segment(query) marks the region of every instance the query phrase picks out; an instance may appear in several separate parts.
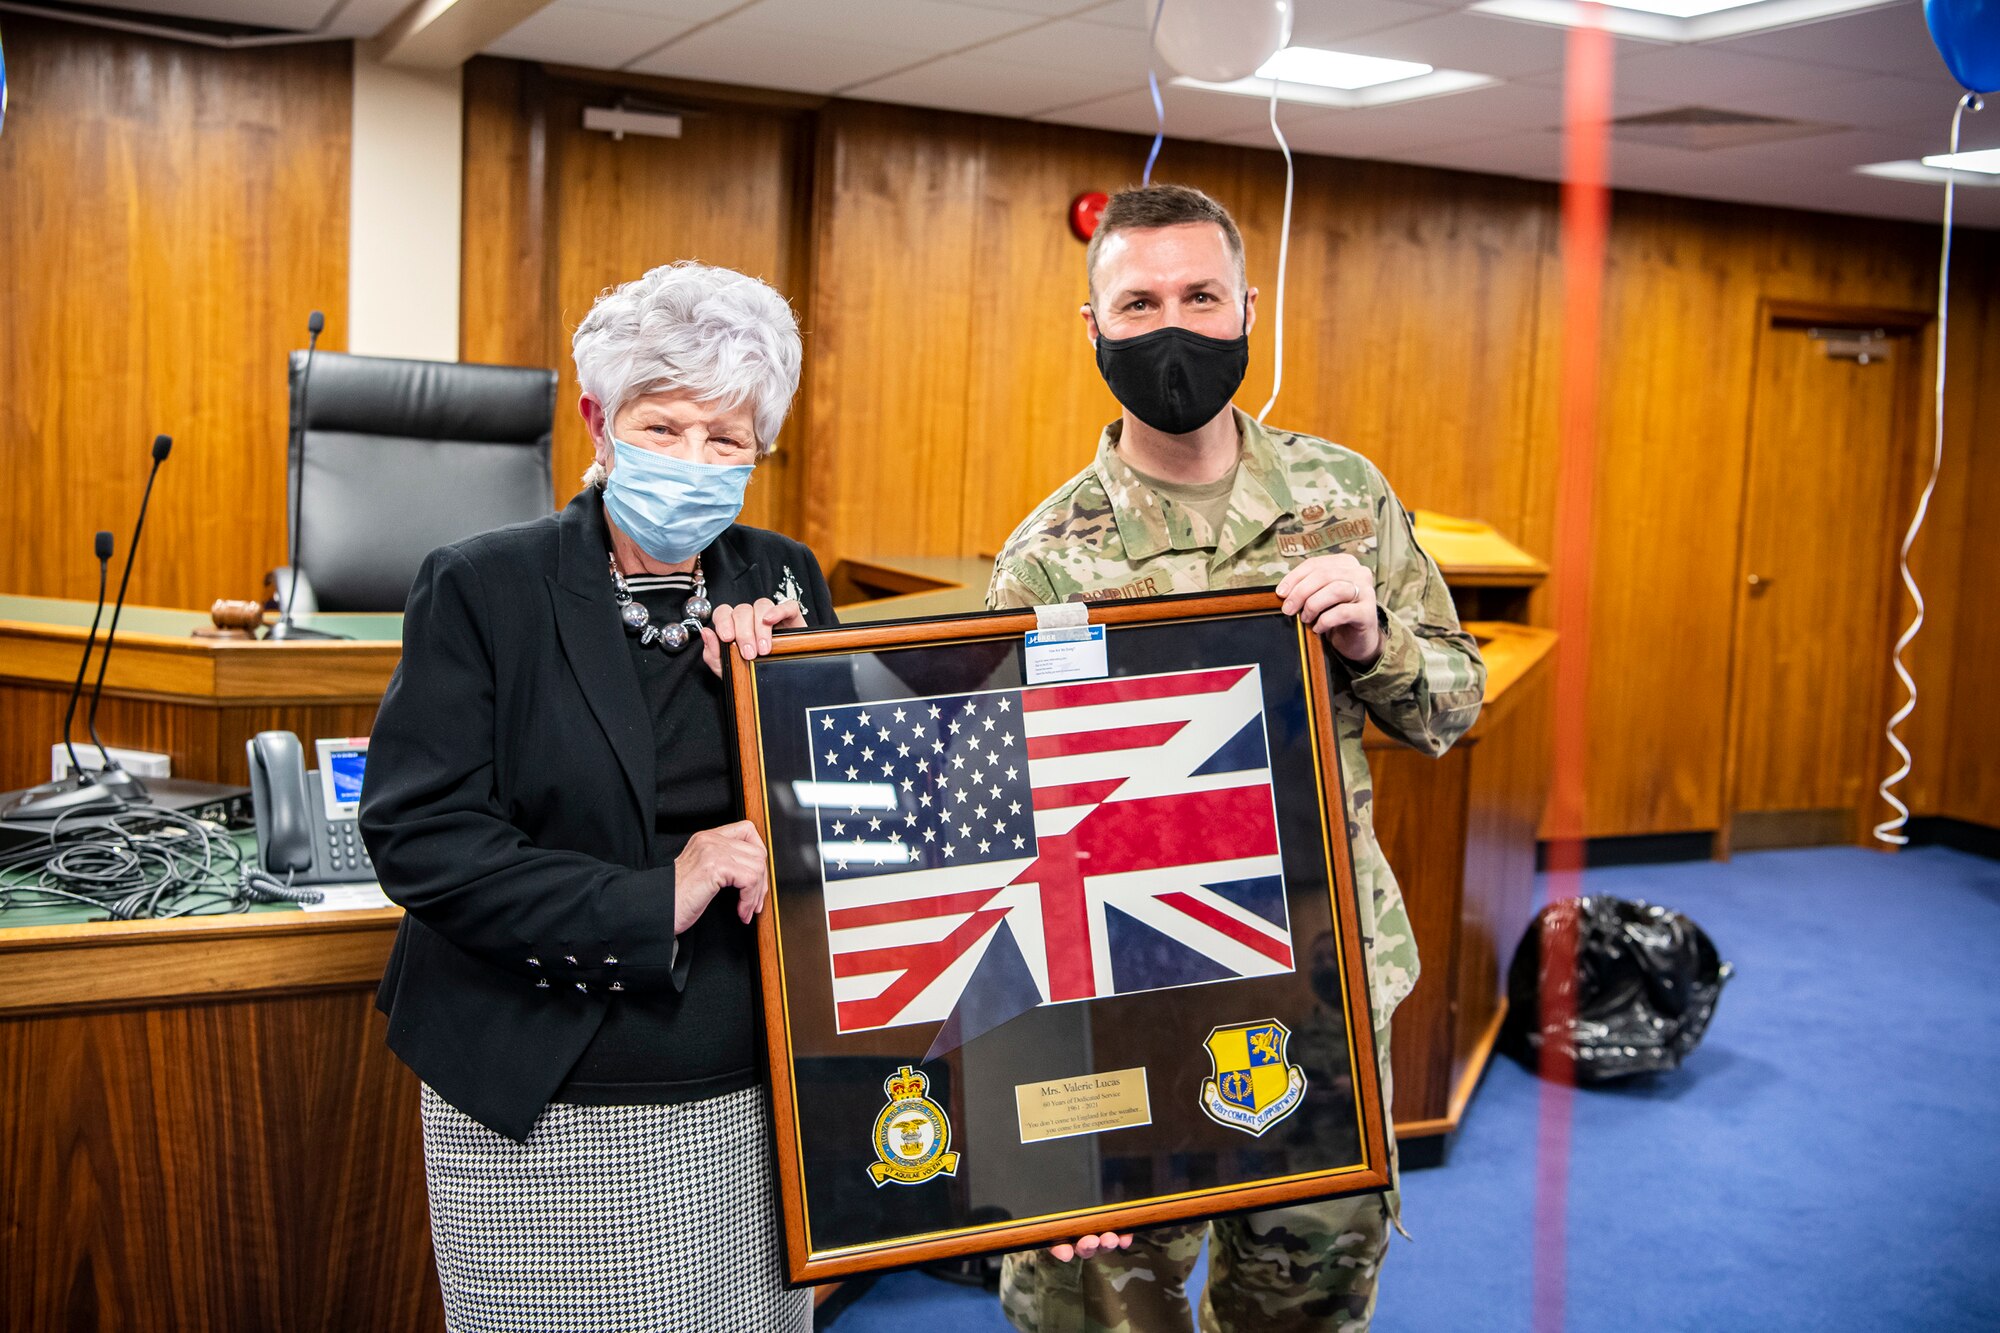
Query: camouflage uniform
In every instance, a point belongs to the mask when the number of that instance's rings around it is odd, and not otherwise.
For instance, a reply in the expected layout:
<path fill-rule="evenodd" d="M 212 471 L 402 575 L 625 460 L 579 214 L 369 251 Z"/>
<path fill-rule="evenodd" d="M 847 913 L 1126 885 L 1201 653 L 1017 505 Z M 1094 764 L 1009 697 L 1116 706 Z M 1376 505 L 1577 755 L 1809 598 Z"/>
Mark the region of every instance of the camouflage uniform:
<path fill-rule="evenodd" d="M 1298 561 L 1321 554 L 1350 553 L 1374 575 L 1383 636 L 1379 660 L 1365 671 L 1336 670 L 1333 706 L 1342 766 L 1348 785 L 1349 828 L 1385 1098 L 1389 1094 L 1388 1029 L 1391 1013 L 1417 982 L 1420 962 L 1398 885 L 1373 835 L 1371 781 L 1361 745 L 1365 717 L 1411 747 L 1439 755 L 1473 723 L 1482 698 L 1486 670 L 1471 636 L 1461 629 L 1440 572 L 1414 540 L 1409 518 L 1379 470 L 1358 454 L 1313 436 L 1268 430 L 1237 410 L 1242 452 L 1227 515 L 1218 533 L 1197 512 L 1153 491 L 1116 452 L 1122 423 L 1106 427 L 1094 462 L 1047 499 L 1014 532 L 998 557 L 986 600 L 994 608 L 1275 585 Z M 1311 1204 L 1216 1220 L 1200 1326 L 1211 1331 L 1365 1329 L 1374 1305 L 1376 1276 L 1398 1205 L 1392 1194 Z M 1205 1229 L 1197 1222 L 1140 1232 L 1129 1251 L 1062 1264 L 1042 1249 L 1009 1256 L 1001 1285 L 1009 1321 L 1027 1333 L 1143 1333 L 1189 1326 L 1185 1285 Z"/>

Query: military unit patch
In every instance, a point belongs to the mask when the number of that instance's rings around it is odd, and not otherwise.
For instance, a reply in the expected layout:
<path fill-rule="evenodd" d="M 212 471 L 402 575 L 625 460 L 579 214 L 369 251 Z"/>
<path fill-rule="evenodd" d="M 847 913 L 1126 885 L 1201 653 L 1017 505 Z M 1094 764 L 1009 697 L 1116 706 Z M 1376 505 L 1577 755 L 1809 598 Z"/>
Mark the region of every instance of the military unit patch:
<path fill-rule="evenodd" d="M 926 1096 L 929 1078 L 906 1065 L 899 1068 L 883 1085 L 889 1101 L 874 1123 L 873 1148 L 879 1160 L 867 1169 L 877 1188 L 891 1179 L 902 1184 L 919 1184 L 939 1174 L 955 1176 L 960 1154 L 949 1151 L 951 1128 L 944 1109 Z"/>
<path fill-rule="evenodd" d="M 1205 1041 L 1215 1075 L 1202 1081 L 1200 1099 L 1203 1111 L 1217 1123 L 1257 1136 L 1292 1112 L 1302 1101 L 1306 1085 L 1305 1073 L 1286 1059 L 1286 1045 L 1291 1032 L 1281 1023 L 1273 1019 L 1214 1028 Z"/>

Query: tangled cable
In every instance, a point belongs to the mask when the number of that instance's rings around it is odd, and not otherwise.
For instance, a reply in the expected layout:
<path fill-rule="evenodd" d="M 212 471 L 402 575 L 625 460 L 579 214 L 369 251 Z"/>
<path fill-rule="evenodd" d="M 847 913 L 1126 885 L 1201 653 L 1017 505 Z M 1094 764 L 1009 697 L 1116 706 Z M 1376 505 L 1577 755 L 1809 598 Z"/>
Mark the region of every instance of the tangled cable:
<path fill-rule="evenodd" d="M 0 856 L 0 910 L 77 903 L 103 910 L 109 920 L 160 919 L 241 912 L 256 902 L 319 902 L 323 896 L 318 890 L 296 887 L 258 868 L 224 827 L 170 810 L 146 809 L 65 826 L 68 814 L 52 821 L 46 839 Z"/>

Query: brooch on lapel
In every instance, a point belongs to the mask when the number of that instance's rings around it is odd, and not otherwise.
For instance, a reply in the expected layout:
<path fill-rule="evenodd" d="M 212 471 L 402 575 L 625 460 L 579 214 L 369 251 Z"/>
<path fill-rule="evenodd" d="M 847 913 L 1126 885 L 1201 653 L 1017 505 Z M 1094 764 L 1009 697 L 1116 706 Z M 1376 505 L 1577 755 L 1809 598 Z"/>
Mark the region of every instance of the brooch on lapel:
<path fill-rule="evenodd" d="M 791 600 L 799 605 L 802 620 L 809 618 L 803 602 L 803 590 L 794 573 L 788 565 L 783 567 L 784 578 L 773 595 L 773 601 L 780 602 Z"/>

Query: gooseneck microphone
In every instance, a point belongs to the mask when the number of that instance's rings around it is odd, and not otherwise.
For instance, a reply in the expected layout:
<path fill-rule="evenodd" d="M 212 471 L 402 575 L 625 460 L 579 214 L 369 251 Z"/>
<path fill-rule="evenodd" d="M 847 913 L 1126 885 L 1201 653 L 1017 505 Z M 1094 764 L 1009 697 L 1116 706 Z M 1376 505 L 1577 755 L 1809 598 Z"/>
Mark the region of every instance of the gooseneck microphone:
<path fill-rule="evenodd" d="M 103 610 L 108 582 L 108 562 L 113 553 L 113 534 L 105 530 L 95 533 L 94 552 L 99 564 L 99 589 L 96 606 L 79 669 L 64 714 L 63 740 L 72 766 L 69 776 L 32 789 L 5 812 L 15 819 L 53 819 L 70 812 L 115 811 L 123 808 L 123 802 L 113 793 L 98 784 L 80 763 L 70 734 Z"/>
<path fill-rule="evenodd" d="M 108 788 L 127 801 L 145 801 L 149 795 L 144 783 L 136 776 L 127 772 L 112 758 L 97 732 L 96 723 L 109 659 L 114 643 L 155 479 L 172 446 L 172 437 L 162 434 L 155 436 L 152 446 L 152 466 L 147 479 L 124 566 L 110 624 L 107 630 L 87 716 L 87 730 L 102 759 L 102 769 L 97 779 L 98 785 Z"/>
<path fill-rule="evenodd" d="M 298 626 L 292 622 L 293 604 L 301 574 L 299 563 L 306 434 L 308 429 L 309 388 L 314 352 L 325 323 L 323 312 L 314 309 L 308 319 L 309 341 L 300 375 L 298 411 L 291 434 L 291 506 L 288 549 L 288 579 L 284 588 L 279 620 L 265 631 L 266 640 L 344 637 Z"/>

